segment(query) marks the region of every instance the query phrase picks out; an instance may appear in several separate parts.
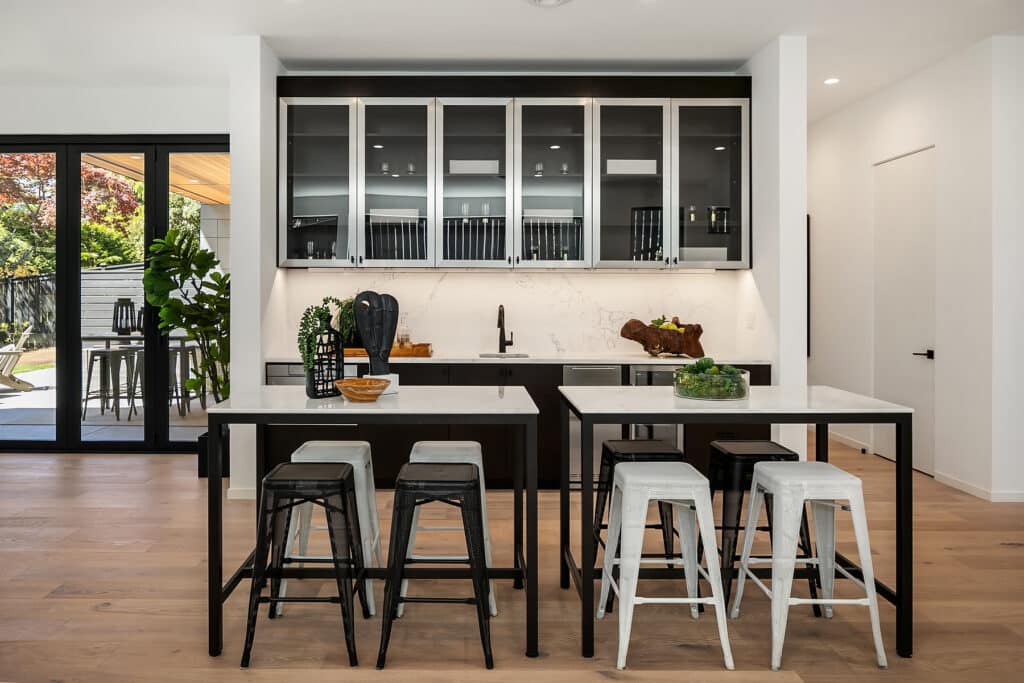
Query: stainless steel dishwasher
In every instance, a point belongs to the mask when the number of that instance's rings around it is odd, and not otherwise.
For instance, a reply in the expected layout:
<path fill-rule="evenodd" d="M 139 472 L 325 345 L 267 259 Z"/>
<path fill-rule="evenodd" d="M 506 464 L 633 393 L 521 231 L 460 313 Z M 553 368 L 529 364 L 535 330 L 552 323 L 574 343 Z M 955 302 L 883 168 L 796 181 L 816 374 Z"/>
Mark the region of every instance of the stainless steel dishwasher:
<path fill-rule="evenodd" d="M 672 365 L 649 364 L 645 365 L 632 365 L 629 369 L 630 384 L 637 386 L 664 386 L 667 392 L 671 392 L 674 378 L 675 369 L 686 364 L 681 362 L 678 366 Z M 640 439 L 657 439 L 671 443 L 682 450 L 684 442 L 684 425 L 633 425 L 631 431 L 631 438 Z"/>
<path fill-rule="evenodd" d="M 565 365 L 563 369 L 563 386 L 622 386 L 622 365 Z M 570 486 L 579 486 L 581 479 L 580 426 L 579 420 L 570 413 Z M 595 482 L 598 478 L 602 443 L 606 440 L 621 439 L 621 427 L 617 425 L 595 425 L 593 437 L 593 471 Z"/>

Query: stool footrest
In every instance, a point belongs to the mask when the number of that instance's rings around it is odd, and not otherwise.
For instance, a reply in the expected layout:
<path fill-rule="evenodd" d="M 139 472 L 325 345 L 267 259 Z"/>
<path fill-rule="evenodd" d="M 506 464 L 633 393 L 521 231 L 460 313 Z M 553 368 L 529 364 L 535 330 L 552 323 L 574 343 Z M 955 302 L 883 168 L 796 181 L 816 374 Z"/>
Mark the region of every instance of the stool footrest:
<path fill-rule="evenodd" d="M 340 597 L 333 597 L 282 597 L 274 598 L 266 596 L 261 596 L 258 601 L 263 604 L 270 603 L 333 603 L 337 604 L 340 603 Z"/>
<path fill-rule="evenodd" d="M 467 557 L 433 557 L 414 556 L 405 558 L 405 564 L 467 564 L 469 561 Z"/>
<path fill-rule="evenodd" d="M 430 603 L 453 604 L 465 604 L 476 605 L 476 599 L 472 597 L 399 597 L 399 602 L 404 603 Z"/>

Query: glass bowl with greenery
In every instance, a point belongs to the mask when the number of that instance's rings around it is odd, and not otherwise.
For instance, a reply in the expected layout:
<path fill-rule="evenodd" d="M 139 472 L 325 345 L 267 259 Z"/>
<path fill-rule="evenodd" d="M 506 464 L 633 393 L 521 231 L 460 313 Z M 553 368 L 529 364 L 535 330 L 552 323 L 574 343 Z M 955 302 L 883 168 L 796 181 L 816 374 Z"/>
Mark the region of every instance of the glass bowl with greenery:
<path fill-rule="evenodd" d="M 729 365 L 717 365 L 712 358 L 700 358 L 695 363 L 675 369 L 673 386 L 675 395 L 684 398 L 704 400 L 741 400 L 748 398 L 749 384 L 749 373 Z"/>

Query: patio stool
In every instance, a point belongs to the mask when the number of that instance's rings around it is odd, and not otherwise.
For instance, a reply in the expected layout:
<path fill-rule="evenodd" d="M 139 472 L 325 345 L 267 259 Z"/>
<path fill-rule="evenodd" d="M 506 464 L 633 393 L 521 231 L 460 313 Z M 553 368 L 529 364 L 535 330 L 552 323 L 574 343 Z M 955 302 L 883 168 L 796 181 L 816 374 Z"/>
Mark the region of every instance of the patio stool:
<path fill-rule="evenodd" d="M 868 606 L 878 666 L 885 669 L 887 662 L 881 636 L 876 592 L 861 480 L 829 463 L 819 462 L 759 462 L 754 468 L 740 571 L 732 613 L 733 619 L 738 617 L 747 575 L 771 599 L 772 621 L 772 670 L 780 669 L 789 606 L 809 603 L 829 606 L 839 604 Z M 791 591 L 800 521 L 805 501 L 810 501 L 816 534 L 818 557 L 812 562 L 818 565 L 823 597 L 819 599 L 792 598 Z M 851 511 L 863 579 L 859 580 L 835 562 L 835 507 Z M 766 495 L 773 495 L 775 504 L 772 558 L 750 557 L 756 522 Z M 835 599 L 833 595 L 834 575 L 838 571 L 864 588 L 866 597 L 855 599 Z M 772 569 L 772 586 L 769 590 L 750 570 L 750 564 L 770 564 Z M 848 505 L 838 506 L 835 501 L 847 500 Z M 831 610 L 826 608 L 826 616 L 831 616 Z"/>
<path fill-rule="evenodd" d="M 350 665 L 357 666 L 353 608 L 353 579 L 362 604 L 364 618 L 370 617 L 362 580 L 363 566 L 358 514 L 355 501 L 353 467 L 345 463 L 288 462 L 277 465 L 263 480 L 260 497 L 256 548 L 253 556 L 252 577 L 245 640 L 240 667 L 248 667 L 255 631 L 258 608 L 261 603 L 270 603 L 269 614 L 273 615 L 279 602 L 321 602 L 340 603 L 347 651 Z M 332 564 L 339 595 L 335 597 L 288 598 L 279 594 L 284 566 L 297 561 L 288 555 L 285 540 L 293 508 L 304 503 L 317 504 L 325 509 L 333 556 L 322 562 Z M 261 592 L 270 579 L 270 597 L 262 597 Z M 302 562 L 313 562 L 311 558 L 304 558 Z"/>
<path fill-rule="evenodd" d="M 726 668 L 732 670 L 734 665 L 729 642 L 711 502 L 709 481 L 689 464 L 677 462 L 640 462 L 619 464 L 615 469 L 611 497 L 607 546 L 605 551 L 597 618 L 603 618 L 610 588 L 619 597 L 618 649 L 617 668 L 625 668 L 634 607 L 639 604 L 689 604 L 692 618 L 698 618 L 698 604 L 715 606 L 720 640 Z M 650 502 L 664 502 L 674 507 L 682 550 L 680 558 L 684 568 L 687 598 L 651 598 L 636 595 L 641 564 L 656 563 L 664 560 L 642 558 L 641 553 Z M 709 551 L 706 556 L 707 570 L 700 566 L 697 557 L 698 530 Z M 699 597 L 697 591 L 699 573 L 711 586 L 711 597 Z M 617 564 L 619 569 L 618 579 L 613 578 L 613 569 Z"/>
<path fill-rule="evenodd" d="M 739 532 L 742 528 L 741 517 L 745 492 L 750 489 L 754 468 L 758 462 L 780 461 L 789 462 L 799 461 L 799 454 L 775 442 L 768 440 L 717 440 L 710 443 L 710 457 L 709 476 L 713 491 L 722 491 L 721 560 L 723 575 L 724 601 L 728 604 L 731 596 L 732 582 L 736 575 L 735 566 L 737 541 Z M 801 515 L 799 546 L 803 552 L 801 557 L 812 557 L 812 550 L 806 514 Z M 756 527 L 757 531 L 771 531 L 773 515 L 771 501 L 765 500 L 768 527 Z M 812 576 L 809 580 L 810 597 L 817 598 L 817 582 Z M 816 602 L 812 605 L 815 616 L 821 616 L 820 606 Z"/>
<path fill-rule="evenodd" d="M 600 469 L 595 501 L 595 507 L 593 528 L 595 537 L 594 552 L 591 564 L 596 563 L 598 546 L 606 545 L 601 536 L 601 531 L 608 528 L 604 521 L 608 495 L 612 488 L 613 477 L 617 465 L 628 462 L 685 462 L 685 456 L 679 449 L 664 441 L 658 440 L 609 440 L 603 442 Z M 671 504 L 659 502 L 659 522 L 645 527 L 661 529 L 662 534 L 665 558 L 672 558 L 674 554 L 674 537 Z"/>
<path fill-rule="evenodd" d="M 370 443 L 363 441 L 307 441 L 292 453 L 290 462 L 346 463 L 352 466 L 356 507 L 358 515 L 363 557 L 367 567 L 383 567 L 373 468 Z M 291 518 L 286 543 L 287 552 L 291 552 L 298 539 L 298 554 L 291 557 L 300 566 L 307 554 L 310 529 L 322 530 L 327 527 L 311 525 L 313 503 L 303 503 Z M 370 615 L 376 614 L 372 579 L 365 579 L 365 589 Z M 279 596 L 285 597 L 287 588 L 287 579 L 282 579 Z M 284 603 L 278 603 L 275 616 L 283 614 Z M 312 559 L 320 561 L 327 558 L 317 556 Z"/>
<path fill-rule="evenodd" d="M 403 466 L 396 480 L 380 645 L 377 663 L 378 670 L 384 667 L 392 626 L 401 603 L 462 603 L 476 605 L 480 634 L 487 669 L 493 668 L 488 607 L 490 587 L 487 577 L 480 470 L 475 464 L 411 462 Z M 420 506 L 431 502 L 442 502 L 460 508 L 467 548 L 467 557 L 446 560 L 432 559 L 426 562 L 468 563 L 471 571 L 474 596 L 470 598 L 452 597 L 406 597 L 401 594 L 406 566 L 421 561 L 407 557 L 416 511 Z"/>
<path fill-rule="evenodd" d="M 420 441 L 415 443 L 410 451 L 409 463 L 460 463 L 476 465 L 479 479 L 486 566 L 492 567 L 492 553 L 487 514 L 486 492 L 483 463 L 482 448 L 479 442 L 471 441 Z M 413 554 L 417 531 L 463 531 L 463 526 L 419 526 L 419 507 L 414 512 L 412 528 L 408 545 L 408 559 L 421 562 L 438 561 L 467 561 L 467 556 L 453 556 L 419 555 Z M 489 607 L 491 616 L 497 616 L 496 597 L 494 582 L 490 580 Z M 408 581 L 404 579 L 400 593 L 403 598 L 407 595 Z M 400 603 L 397 611 L 400 618 L 404 613 L 404 604 Z"/>
<path fill-rule="evenodd" d="M 100 401 L 100 414 L 104 415 L 107 402 L 110 401 L 116 420 L 120 421 L 121 381 L 121 364 L 124 363 L 126 370 L 126 392 L 130 404 L 132 379 L 136 371 L 138 356 L 143 346 L 135 344 L 126 344 L 109 348 L 97 347 L 87 349 L 87 368 L 86 385 L 83 399 L 82 420 L 86 419 L 88 400 L 97 397 Z M 100 387 L 96 390 L 92 390 L 92 380 L 96 362 L 100 364 Z M 129 407 L 129 418 L 131 413 L 131 407 Z"/>

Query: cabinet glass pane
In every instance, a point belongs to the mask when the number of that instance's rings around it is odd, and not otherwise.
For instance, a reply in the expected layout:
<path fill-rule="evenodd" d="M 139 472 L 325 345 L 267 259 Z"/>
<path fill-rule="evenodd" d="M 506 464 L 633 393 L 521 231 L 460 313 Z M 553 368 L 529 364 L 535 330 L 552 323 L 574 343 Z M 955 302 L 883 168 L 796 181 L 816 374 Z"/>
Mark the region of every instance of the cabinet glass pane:
<path fill-rule="evenodd" d="M 502 261 L 506 260 L 506 175 L 507 171 L 506 146 L 506 107 L 502 105 L 446 106 L 443 113 L 443 135 L 442 256 L 445 260 L 466 261 Z"/>
<path fill-rule="evenodd" d="M 349 227 L 348 223 L 350 195 L 349 160 L 349 107 L 336 105 L 293 105 L 288 108 L 287 125 L 287 259 L 349 259 Z"/>
<path fill-rule="evenodd" d="M 521 260 L 526 261 L 584 261 L 584 211 L 585 107 L 576 105 L 556 106 L 536 106 L 524 105 L 522 109 L 522 191 Z"/>
<path fill-rule="evenodd" d="M 365 213 L 363 220 L 365 258 L 371 260 L 416 260 L 429 258 L 427 235 L 429 170 L 428 165 L 428 111 L 426 105 L 367 105 L 365 112 Z"/>
<path fill-rule="evenodd" d="M 661 106 L 625 106 L 613 105 L 600 107 L 600 261 L 646 262 L 662 261 L 663 227 L 664 223 L 663 188 L 665 170 L 663 166 L 663 110 Z"/>
<path fill-rule="evenodd" d="M 677 152 L 679 156 L 678 194 L 680 206 L 678 233 L 678 258 L 680 262 L 720 262 L 741 260 L 744 228 L 742 224 L 742 109 L 737 106 L 681 106 L 679 110 L 679 136 Z"/>

